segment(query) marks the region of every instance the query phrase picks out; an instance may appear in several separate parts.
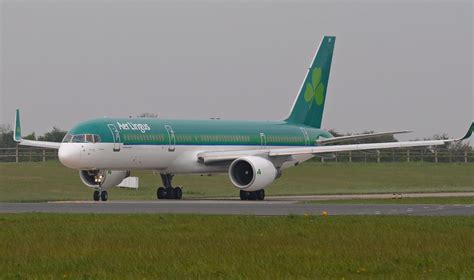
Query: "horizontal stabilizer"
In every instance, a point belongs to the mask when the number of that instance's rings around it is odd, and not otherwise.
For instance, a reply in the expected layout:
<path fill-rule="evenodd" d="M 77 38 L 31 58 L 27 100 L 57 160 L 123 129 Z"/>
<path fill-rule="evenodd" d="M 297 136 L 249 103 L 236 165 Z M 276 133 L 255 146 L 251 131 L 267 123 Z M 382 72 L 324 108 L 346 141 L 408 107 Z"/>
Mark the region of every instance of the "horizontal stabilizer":
<path fill-rule="evenodd" d="M 411 133 L 413 131 L 396 131 L 392 132 L 372 133 L 345 136 L 326 138 L 317 140 L 318 145 L 325 145 L 333 143 L 337 143 L 342 142 L 356 140 L 362 139 L 379 137 L 383 136 L 401 134 L 407 133 Z"/>

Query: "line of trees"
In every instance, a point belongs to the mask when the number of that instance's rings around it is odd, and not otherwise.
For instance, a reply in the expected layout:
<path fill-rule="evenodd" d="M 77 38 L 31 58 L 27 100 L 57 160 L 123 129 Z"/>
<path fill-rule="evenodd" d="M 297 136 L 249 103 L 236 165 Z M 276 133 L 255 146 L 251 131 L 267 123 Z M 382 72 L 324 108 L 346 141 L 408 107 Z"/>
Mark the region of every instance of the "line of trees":
<path fill-rule="evenodd" d="M 52 127 L 54 128 L 50 131 L 45 133 L 44 135 L 36 136 L 35 131 L 23 137 L 25 139 L 29 140 L 33 140 L 53 142 L 61 142 L 67 132 L 56 127 Z M 13 139 L 13 131 L 11 125 L 0 125 L 0 148 L 7 148 L 16 147 L 16 143 Z"/>

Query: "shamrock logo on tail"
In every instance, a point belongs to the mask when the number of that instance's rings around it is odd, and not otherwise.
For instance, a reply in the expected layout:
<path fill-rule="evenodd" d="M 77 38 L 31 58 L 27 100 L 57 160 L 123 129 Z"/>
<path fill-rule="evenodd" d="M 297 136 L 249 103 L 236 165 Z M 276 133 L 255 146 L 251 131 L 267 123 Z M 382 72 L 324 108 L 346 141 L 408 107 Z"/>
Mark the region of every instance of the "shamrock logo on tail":
<path fill-rule="evenodd" d="M 314 100 L 318 106 L 322 106 L 324 99 L 324 86 L 321 82 L 321 78 L 322 72 L 321 68 L 316 68 L 312 70 L 311 78 L 311 82 L 307 83 L 304 95 L 304 98 L 307 103 L 310 103 L 310 108 Z"/>

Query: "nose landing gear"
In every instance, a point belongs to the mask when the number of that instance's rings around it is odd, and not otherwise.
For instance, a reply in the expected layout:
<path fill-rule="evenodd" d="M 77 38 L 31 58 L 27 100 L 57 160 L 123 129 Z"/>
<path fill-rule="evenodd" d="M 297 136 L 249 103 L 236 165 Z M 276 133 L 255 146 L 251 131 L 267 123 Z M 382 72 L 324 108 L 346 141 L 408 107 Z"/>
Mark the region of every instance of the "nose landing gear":
<path fill-rule="evenodd" d="M 157 198 L 160 199 L 181 199 L 182 197 L 182 191 L 181 187 L 172 187 L 171 181 L 172 183 L 173 174 L 160 174 L 164 187 L 159 187 L 157 190 Z"/>
<path fill-rule="evenodd" d="M 98 200 L 107 201 L 108 199 L 108 195 L 107 191 L 102 191 L 96 190 L 95 192 L 94 190 L 93 197 L 94 201 L 100 201 Z"/>
<path fill-rule="evenodd" d="M 97 173 L 94 179 L 95 182 L 98 183 L 98 190 L 95 190 L 93 194 L 93 197 L 94 201 L 100 201 L 98 200 L 107 201 L 108 199 L 108 194 L 106 190 L 102 191 L 102 188 L 101 188 L 104 177 L 105 176 L 99 173 L 101 172 Z"/>
<path fill-rule="evenodd" d="M 107 191 L 100 191 L 96 190 L 95 192 L 94 190 L 93 197 L 94 201 L 100 201 L 98 200 L 107 201 L 108 199 L 108 195 Z"/>

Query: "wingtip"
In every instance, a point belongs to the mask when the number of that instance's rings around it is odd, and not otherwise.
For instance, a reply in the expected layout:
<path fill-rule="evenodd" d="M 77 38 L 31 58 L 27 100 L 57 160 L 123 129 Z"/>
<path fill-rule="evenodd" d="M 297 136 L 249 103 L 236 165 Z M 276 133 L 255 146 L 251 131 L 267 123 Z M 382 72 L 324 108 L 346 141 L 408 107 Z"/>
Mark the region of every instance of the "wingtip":
<path fill-rule="evenodd" d="M 474 122 L 472 122 L 470 127 L 467 132 L 465 136 L 462 138 L 460 139 L 463 140 L 469 138 L 470 138 L 473 133 L 474 129 Z"/>
<path fill-rule="evenodd" d="M 13 140 L 16 142 L 20 142 L 22 141 L 21 132 L 20 113 L 19 109 L 16 109 L 15 122 L 14 127 Z"/>

